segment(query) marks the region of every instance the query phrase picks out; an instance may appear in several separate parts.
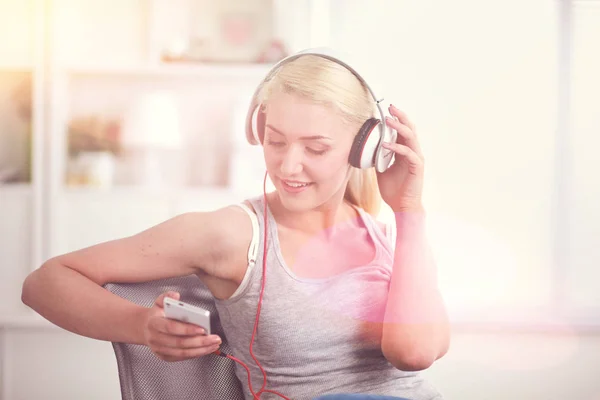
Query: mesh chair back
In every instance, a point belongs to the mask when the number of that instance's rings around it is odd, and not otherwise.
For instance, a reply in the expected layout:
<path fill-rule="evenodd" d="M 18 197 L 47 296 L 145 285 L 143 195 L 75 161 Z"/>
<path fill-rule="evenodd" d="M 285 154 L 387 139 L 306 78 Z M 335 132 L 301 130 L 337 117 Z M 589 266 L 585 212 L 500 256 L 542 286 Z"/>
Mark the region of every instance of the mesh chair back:
<path fill-rule="evenodd" d="M 121 343 L 112 343 L 117 361 L 122 396 L 122 400 L 243 400 L 243 394 L 240 383 L 234 372 L 234 362 L 226 358 L 213 355 L 177 362 L 169 362 L 161 360 L 146 346 Z M 150 307 L 161 293 L 172 290 L 180 293 L 182 301 L 204 308 L 211 312 L 211 332 L 222 337 L 221 349 L 228 354 L 230 349 L 220 323 L 212 295 L 205 285 L 195 275 L 191 276 L 140 283 L 108 283 L 104 288 L 121 297 L 143 306 Z"/>

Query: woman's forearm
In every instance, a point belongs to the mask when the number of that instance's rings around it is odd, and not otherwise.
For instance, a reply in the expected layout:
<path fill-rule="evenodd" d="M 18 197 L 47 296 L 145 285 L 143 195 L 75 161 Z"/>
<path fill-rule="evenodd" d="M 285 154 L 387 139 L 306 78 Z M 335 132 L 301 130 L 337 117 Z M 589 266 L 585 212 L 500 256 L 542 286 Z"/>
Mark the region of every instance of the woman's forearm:
<path fill-rule="evenodd" d="M 74 333 L 101 340 L 139 344 L 143 344 L 144 340 L 142 327 L 146 312 L 146 308 L 134 304 L 113 294 L 78 272 L 61 264 L 56 259 L 51 259 L 37 270 L 28 276 L 23 285 L 22 294 L 22 301 L 31 308 L 54 324 Z"/>
<path fill-rule="evenodd" d="M 421 210 L 409 210 L 395 213 L 397 234 L 393 269 L 385 315 L 382 339 L 382 349 L 387 359 L 399 369 L 408 370 L 421 370 L 426 368 L 447 351 L 449 344 L 449 323 L 443 300 L 438 289 L 436 266 L 425 235 L 425 212 Z"/>

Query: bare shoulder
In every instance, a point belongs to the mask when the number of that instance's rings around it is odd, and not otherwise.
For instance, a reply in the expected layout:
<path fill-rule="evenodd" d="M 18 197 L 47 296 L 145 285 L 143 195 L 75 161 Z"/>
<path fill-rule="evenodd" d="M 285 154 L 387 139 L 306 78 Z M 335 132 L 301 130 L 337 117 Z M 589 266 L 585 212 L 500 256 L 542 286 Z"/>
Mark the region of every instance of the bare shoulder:
<path fill-rule="evenodd" d="M 203 272 L 213 277 L 235 281 L 243 278 L 247 264 L 247 256 L 253 233 L 252 222 L 248 214 L 242 208 L 237 205 L 230 205 L 212 213 L 211 218 L 209 222 L 213 231 L 213 239 L 217 245 L 217 257 L 212 265 L 205 265 L 201 268 Z M 243 203 L 254 213 L 252 206 L 247 202 Z"/>

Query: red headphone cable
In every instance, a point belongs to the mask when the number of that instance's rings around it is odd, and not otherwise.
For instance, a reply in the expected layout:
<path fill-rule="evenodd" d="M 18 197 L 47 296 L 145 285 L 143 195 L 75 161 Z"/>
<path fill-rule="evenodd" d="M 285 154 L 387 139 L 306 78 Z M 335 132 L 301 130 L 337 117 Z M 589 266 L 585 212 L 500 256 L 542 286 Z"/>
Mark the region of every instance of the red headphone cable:
<path fill-rule="evenodd" d="M 272 393 L 286 400 L 290 400 L 289 398 L 275 391 L 266 390 L 267 378 L 266 374 L 259 361 L 253 353 L 253 344 L 257 329 L 262 303 L 265 286 L 266 276 L 267 232 L 267 225 L 268 221 L 267 216 L 266 181 L 269 172 L 265 172 L 265 175 L 263 185 L 263 195 L 264 209 L 263 213 L 264 221 L 263 259 L 263 276 L 260 295 L 257 307 L 257 310 L 254 327 L 251 339 L 249 350 L 252 357 L 263 374 L 263 384 L 260 390 L 256 394 L 253 390 L 249 368 L 240 360 L 228 354 L 223 353 L 219 350 L 215 351 L 214 354 L 228 358 L 238 363 L 244 367 L 248 375 L 249 390 L 252 394 L 254 399 L 260 400 L 260 395 L 265 392 Z"/>

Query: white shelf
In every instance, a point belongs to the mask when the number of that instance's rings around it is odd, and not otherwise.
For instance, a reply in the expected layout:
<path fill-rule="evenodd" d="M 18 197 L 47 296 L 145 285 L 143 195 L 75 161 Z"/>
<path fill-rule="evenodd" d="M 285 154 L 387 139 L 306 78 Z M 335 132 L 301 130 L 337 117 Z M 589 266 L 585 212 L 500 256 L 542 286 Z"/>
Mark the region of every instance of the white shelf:
<path fill-rule="evenodd" d="M 171 197 L 194 196 L 228 196 L 233 194 L 232 190 L 226 187 L 193 187 L 171 188 L 167 187 L 161 188 L 156 188 L 131 185 L 118 185 L 108 188 L 100 188 L 81 186 L 82 187 L 70 186 L 65 186 L 61 193 L 68 196 L 80 196 L 84 197 L 89 195 L 96 196 L 148 196 Z"/>
<path fill-rule="evenodd" d="M 29 316 L 18 316 L 0 317 L 0 329 L 36 329 L 43 328 L 58 329 L 59 327 L 53 324 L 47 320 L 37 315 L 31 315 Z"/>
<path fill-rule="evenodd" d="M 17 183 L 0 183 L 0 193 L 13 194 L 24 194 L 33 192 L 33 187 L 32 183 L 22 182 Z"/>
<path fill-rule="evenodd" d="M 36 68 L 34 66 L 30 64 L 14 63 L 0 63 L 0 73 L 7 72 L 11 72 L 15 71 L 22 72 L 24 71 L 31 72 Z"/>
<path fill-rule="evenodd" d="M 60 69 L 71 75 L 101 75 L 130 76 L 128 75 L 141 76 L 176 77 L 196 77 L 219 78 L 254 78 L 259 79 L 263 78 L 273 65 L 269 64 L 243 64 L 225 63 L 163 63 L 165 64 L 147 65 L 142 64 L 138 65 L 71 65 Z"/>

